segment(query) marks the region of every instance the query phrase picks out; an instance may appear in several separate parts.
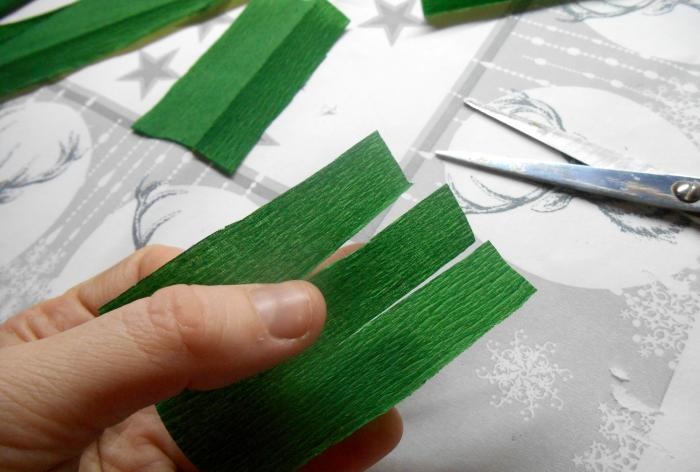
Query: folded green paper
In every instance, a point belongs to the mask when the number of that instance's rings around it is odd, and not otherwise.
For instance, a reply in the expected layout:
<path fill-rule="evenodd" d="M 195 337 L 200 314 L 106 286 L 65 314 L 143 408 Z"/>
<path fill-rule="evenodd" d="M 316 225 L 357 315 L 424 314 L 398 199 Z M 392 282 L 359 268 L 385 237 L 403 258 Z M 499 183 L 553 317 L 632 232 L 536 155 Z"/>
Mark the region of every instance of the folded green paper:
<path fill-rule="evenodd" d="M 170 25 L 181 22 L 213 7 L 224 3 L 228 0 L 149 0 L 127 1 L 101 0 L 81 0 L 52 14 L 44 15 L 45 19 L 0 43 L 0 100 L 31 86 L 57 78 L 63 74 L 73 71 L 133 44 Z"/>
<path fill-rule="evenodd" d="M 171 89 L 167 95 L 149 112 L 134 124 L 135 131 L 150 136 L 175 141 L 191 149 L 228 173 L 232 173 L 261 137 L 268 126 L 288 104 L 323 60 L 331 47 L 342 34 L 348 22 L 346 17 L 325 0 L 251 0 L 249 5 L 228 30 Z"/>

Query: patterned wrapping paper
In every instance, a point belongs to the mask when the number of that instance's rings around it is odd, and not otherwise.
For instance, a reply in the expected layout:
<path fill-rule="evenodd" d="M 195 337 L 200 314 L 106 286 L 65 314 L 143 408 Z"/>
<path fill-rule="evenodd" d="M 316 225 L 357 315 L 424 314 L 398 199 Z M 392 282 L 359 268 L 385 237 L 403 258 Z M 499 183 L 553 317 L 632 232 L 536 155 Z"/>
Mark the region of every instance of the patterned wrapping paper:
<path fill-rule="evenodd" d="M 131 122 L 147 111 L 230 24 L 238 9 L 73 74 L 62 81 L 0 106 L 0 217 L 0 319 L 35 301 L 57 294 L 144 245 L 154 242 L 187 246 L 236 218 L 241 218 L 307 176 L 375 128 L 381 132 L 414 185 L 374 229 L 383 226 L 445 182 L 452 187 L 480 240 L 492 239 L 504 257 L 538 288 L 538 294 L 522 309 L 460 357 L 399 407 L 407 423 L 402 445 L 374 470 L 509 470 L 634 471 L 647 451 L 660 449 L 651 436 L 700 304 L 700 230 L 681 217 L 539 187 L 436 161 L 429 152 L 438 148 L 482 151 L 554 161 L 562 158 L 471 113 L 460 102 L 465 95 L 582 136 L 667 172 L 700 174 L 700 17 L 700 6 L 693 0 L 570 3 L 501 19 L 435 29 L 424 24 L 418 3 L 411 0 L 339 0 L 333 3 L 352 19 L 351 28 L 293 103 L 272 125 L 237 174 L 230 180 L 174 144 L 138 137 L 130 131 Z"/>
<path fill-rule="evenodd" d="M 636 159 L 640 165 L 688 175 L 700 175 L 700 51 L 691 43 L 699 37 L 700 6 L 692 3 L 645 2 L 629 3 L 585 2 L 525 13 L 504 19 L 435 112 L 401 163 L 416 185 L 410 196 L 418 199 L 437 182 L 448 181 L 480 238 L 493 240 L 511 263 L 527 273 L 540 292 L 533 302 L 495 331 L 489 340 L 464 355 L 443 374 L 402 405 L 408 431 L 398 451 L 375 470 L 524 470 L 635 471 L 646 449 L 662 447 L 651 439 L 652 428 L 660 416 L 663 397 L 700 307 L 700 230 L 684 217 L 509 180 L 433 159 L 429 151 L 436 149 L 475 150 L 516 157 L 562 161 L 562 157 L 465 109 L 461 100 L 468 95 L 498 108 L 584 137 Z M 397 214 L 410 204 L 405 201 L 394 209 Z"/>

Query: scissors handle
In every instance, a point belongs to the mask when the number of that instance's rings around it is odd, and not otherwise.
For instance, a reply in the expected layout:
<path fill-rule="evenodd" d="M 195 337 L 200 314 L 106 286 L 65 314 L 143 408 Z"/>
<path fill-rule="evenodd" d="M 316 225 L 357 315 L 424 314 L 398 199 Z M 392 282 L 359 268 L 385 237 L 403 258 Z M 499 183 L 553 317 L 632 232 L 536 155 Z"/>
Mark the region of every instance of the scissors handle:
<path fill-rule="evenodd" d="M 637 203 L 686 212 L 700 214 L 700 178 L 606 169 L 574 164 L 537 162 L 517 159 L 509 159 L 477 153 L 460 153 L 448 151 L 436 151 L 437 155 L 444 159 L 468 164 L 527 179 Z"/>

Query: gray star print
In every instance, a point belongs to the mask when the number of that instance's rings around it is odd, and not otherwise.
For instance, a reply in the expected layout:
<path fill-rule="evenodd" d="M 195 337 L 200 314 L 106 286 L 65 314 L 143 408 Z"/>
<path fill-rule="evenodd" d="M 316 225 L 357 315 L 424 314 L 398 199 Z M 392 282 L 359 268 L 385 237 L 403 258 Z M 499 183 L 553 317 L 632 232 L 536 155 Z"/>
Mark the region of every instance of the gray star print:
<path fill-rule="evenodd" d="M 364 27 L 383 28 L 385 32 L 390 44 L 393 45 L 397 39 L 403 28 L 408 27 L 422 25 L 423 23 L 420 19 L 411 14 L 410 12 L 416 0 L 409 0 L 393 5 L 385 0 L 375 0 L 375 3 L 378 15 L 363 23 L 359 26 Z"/>
<path fill-rule="evenodd" d="M 279 143 L 267 133 L 264 133 L 261 137 L 257 144 L 263 146 L 279 146 Z"/>
<path fill-rule="evenodd" d="M 139 51 L 139 67 L 131 72 L 119 78 L 118 80 L 127 81 L 138 81 L 140 86 L 140 95 L 142 99 L 150 92 L 153 87 L 159 80 L 172 79 L 176 79 L 180 76 L 170 68 L 169 65 L 178 50 L 173 50 L 159 57 L 154 57 L 143 51 Z"/>

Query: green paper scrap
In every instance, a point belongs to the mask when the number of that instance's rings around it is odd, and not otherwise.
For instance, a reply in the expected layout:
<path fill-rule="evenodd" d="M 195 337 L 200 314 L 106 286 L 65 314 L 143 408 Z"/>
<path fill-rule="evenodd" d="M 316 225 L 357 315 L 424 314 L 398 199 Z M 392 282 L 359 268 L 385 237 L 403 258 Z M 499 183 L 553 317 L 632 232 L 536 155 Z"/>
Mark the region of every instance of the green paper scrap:
<path fill-rule="evenodd" d="M 268 372 L 283 371 L 272 379 L 262 375 L 225 389 L 208 392 L 187 392 L 158 406 L 160 415 L 173 437 L 186 454 L 203 471 L 282 471 L 295 470 L 332 445 L 340 441 L 408 396 L 490 329 L 520 307 L 534 292 L 534 288 L 506 264 L 490 243 L 486 243 L 469 256 L 407 298 L 377 316 L 320 356 L 301 357 L 306 361 L 285 370 L 286 363 Z M 333 298 L 332 290 L 348 291 L 348 287 L 340 283 L 324 289 L 327 300 Z M 338 315 L 333 304 L 328 304 L 329 314 Z M 342 313 L 349 318 L 355 313 Z"/>
<path fill-rule="evenodd" d="M 39 23 L 52 16 L 67 7 L 65 7 L 51 11 L 19 21 L 0 25 L 0 42 L 6 41 L 10 38 L 18 35 L 35 26 Z"/>
<path fill-rule="evenodd" d="M 183 21 L 222 3 L 228 0 L 149 0 L 127 1 L 101 0 L 81 0 L 50 15 L 30 28 L 0 43 L 0 100 L 30 86 L 54 79 L 65 73 L 73 71 L 133 44 L 170 25 Z"/>
<path fill-rule="evenodd" d="M 134 130 L 145 135 L 175 141 L 193 150 L 230 175 L 259 140 L 268 126 L 291 101 L 342 34 L 349 20 L 326 0 L 251 0 L 249 5 L 227 31 L 171 89 L 167 95 L 150 111 L 133 125 Z"/>
<path fill-rule="evenodd" d="M 189 392 L 158 405 L 164 423 L 187 457 L 203 470 L 269 470 L 285 470 L 272 465 L 254 464 L 268 456 L 245 458 L 245 468 L 236 456 L 247 456 L 243 450 L 232 453 L 228 446 L 231 440 L 245 433 L 243 425 L 262 408 L 269 410 L 268 402 L 251 404 L 249 399 L 258 398 L 265 400 L 267 388 L 281 388 L 311 369 L 315 370 L 346 341 L 360 329 L 473 243 L 474 236 L 460 208 L 448 188 L 444 186 L 400 218 L 356 252 L 324 269 L 310 279 L 324 294 L 328 310 L 326 326 L 319 340 L 309 349 L 293 359 L 255 377 L 214 392 Z M 261 451 L 248 451 L 253 457 Z M 262 436 L 253 441 L 265 441 Z"/>
<path fill-rule="evenodd" d="M 136 300 L 150 295 L 160 288 L 180 283 L 210 285 L 256 283 L 269 283 L 302 278 L 395 200 L 409 185 L 393 157 L 378 133 L 374 133 L 347 151 L 335 161 L 306 180 L 242 220 L 214 233 L 198 243 L 103 307 L 99 312 L 104 313 Z"/>
<path fill-rule="evenodd" d="M 426 17 L 445 14 L 457 11 L 462 10 L 496 4 L 499 3 L 503 3 L 510 0 L 421 0 L 423 12 Z"/>
<path fill-rule="evenodd" d="M 0 17 L 4 16 L 10 13 L 24 5 L 30 2 L 32 0 L 0 0 Z"/>

